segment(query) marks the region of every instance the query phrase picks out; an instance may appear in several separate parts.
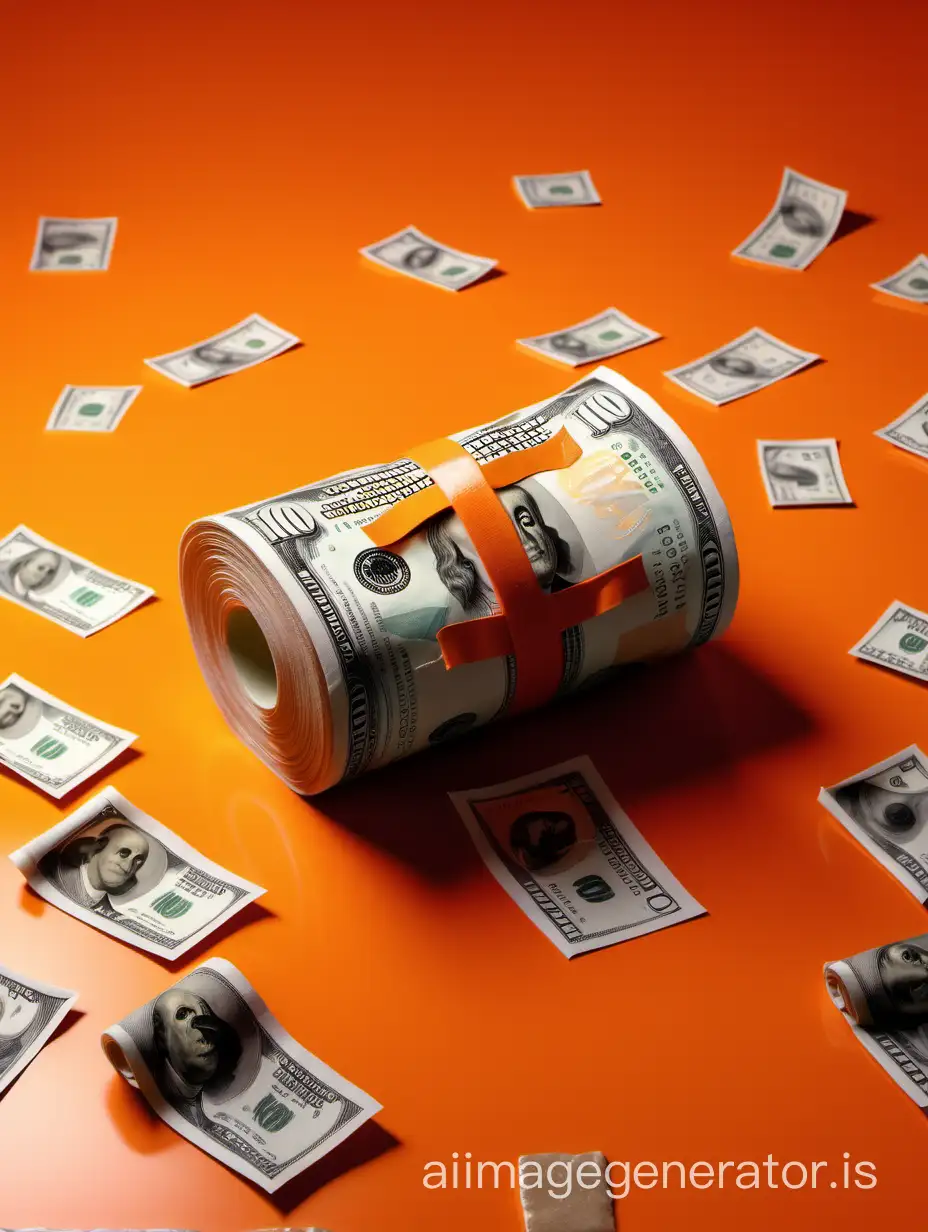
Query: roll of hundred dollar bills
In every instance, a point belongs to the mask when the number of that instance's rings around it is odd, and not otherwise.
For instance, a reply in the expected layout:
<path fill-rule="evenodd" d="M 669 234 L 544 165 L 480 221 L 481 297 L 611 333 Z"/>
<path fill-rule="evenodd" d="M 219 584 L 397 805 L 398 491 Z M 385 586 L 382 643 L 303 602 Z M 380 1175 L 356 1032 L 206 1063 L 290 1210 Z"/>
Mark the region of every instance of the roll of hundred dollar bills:
<path fill-rule="evenodd" d="M 435 486 L 429 473 L 408 457 L 349 472 L 191 524 L 180 543 L 182 597 L 194 645 L 207 683 L 234 731 L 295 790 L 310 794 L 508 715 L 519 692 L 519 656 L 506 652 L 448 667 L 437 634 L 448 626 L 500 614 L 500 604 L 484 559 L 457 513 L 445 508 L 393 543 L 371 534 L 373 525 L 387 511 Z M 650 397 L 611 370 L 602 366 L 562 394 L 451 437 L 482 469 L 550 441 L 559 434 L 570 446 L 570 463 L 525 476 L 497 490 L 545 601 L 638 557 L 639 578 L 622 600 L 560 633 L 557 694 L 571 693 L 633 662 L 670 654 L 718 636 L 730 621 L 737 595 L 737 559 L 730 520 L 715 485 L 691 442 Z"/>

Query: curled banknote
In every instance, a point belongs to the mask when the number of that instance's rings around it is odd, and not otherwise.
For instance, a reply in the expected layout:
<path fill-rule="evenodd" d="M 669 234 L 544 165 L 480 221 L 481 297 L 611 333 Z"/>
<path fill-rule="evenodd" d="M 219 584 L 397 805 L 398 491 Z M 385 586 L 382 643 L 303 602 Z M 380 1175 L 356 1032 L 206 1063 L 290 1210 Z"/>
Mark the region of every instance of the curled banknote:
<path fill-rule="evenodd" d="M 43 1048 L 77 999 L 77 993 L 57 987 L 18 973 L 0 965 L 0 1093 L 4 1090 Z"/>
<path fill-rule="evenodd" d="M 179 836 L 137 808 L 111 787 L 107 787 L 65 819 L 9 856 L 37 894 L 76 918 L 152 954 L 176 960 L 266 891 L 228 871 L 185 843 Z"/>
<path fill-rule="evenodd" d="M 602 202 L 588 170 L 573 172 L 514 176 L 513 182 L 519 197 L 529 209 L 556 207 L 596 205 Z"/>
<path fill-rule="evenodd" d="M 568 957 L 605 947 L 705 914 L 705 910 L 670 872 L 619 805 L 588 757 L 579 757 L 517 779 L 479 789 L 448 793 L 485 864 L 504 890 L 541 931 Z"/>
<path fill-rule="evenodd" d="M 102 1034 L 103 1049 L 116 1070 L 142 1093 L 154 1111 L 180 1135 L 268 1192 L 276 1191 L 347 1138 L 382 1108 L 378 1103 L 307 1050 L 287 1033 L 242 973 L 224 959 L 214 958 L 197 968 Z"/>
<path fill-rule="evenodd" d="M 847 200 L 847 192 L 815 180 L 791 169 L 785 168 L 776 203 L 768 216 L 744 242 L 735 249 L 733 255 L 757 262 L 793 269 L 805 269 L 824 249 L 833 237 L 840 223 Z"/>
<path fill-rule="evenodd" d="M 360 254 L 384 267 L 451 291 L 458 291 L 480 280 L 498 264 L 495 260 L 478 256 L 446 246 L 426 235 L 413 226 L 409 226 L 382 240 L 361 249 Z"/>
<path fill-rule="evenodd" d="M 0 763 L 56 799 L 60 799 L 109 764 L 136 740 L 136 734 L 110 725 L 83 713 L 14 673 L 0 684 Z"/>
<path fill-rule="evenodd" d="M 520 345 L 528 349 L 570 365 L 575 366 L 600 360 L 646 344 L 660 338 L 659 334 L 624 315 L 613 306 L 602 312 L 575 324 L 551 333 L 517 340 Z"/>
<path fill-rule="evenodd" d="M 902 449 L 921 457 L 928 458 L 928 394 L 910 407 L 888 425 L 875 431 L 875 435 L 886 440 Z"/>
<path fill-rule="evenodd" d="M 853 504 L 842 469 L 837 442 L 834 438 L 797 440 L 758 440 L 757 445 L 761 473 L 770 503 L 774 507 L 784 507 L 823 504 Z"/>
<path fill-rule="evenodd" d="M 928 303 L 928 256 L 920 253 L 905 267 L 881 281 L 871 284 L 872 288 L 907 301 L 920 304 Z"/>
<path fill-rule="evenodd" d="M 696 360 L 664 373 L 670 380 L 714 405 L 719 406 L 769 386 L 799 371 L 817 360 L 818 355 L 790 346 L 761 328 L 753 328 L 731 342 Z"/>
<path fill-rule="evenodd" d="M 855 657 L 871 662 L 923 681 L 928 681 L 928 614 L 898 601 L 893 601 L 873 626 L 848 653 Z"/>
<path fill-rule="evenodd" d="M 140 385 L 124 387 L 92 387 L 66 385 L 54 406 L 46 426 L 46 431 L 97 432 L 111 432 L 115 430 L 142 389 Z"/>
<path fill-rule="evenodd" d="M 32 271 L 62 270 L 69 271 L 106 270 L 109 266 L 117 225 L 116 217 L 84 219 L 40 217 L 30 267 Z"/>
<path fill-rule="evenodd" d="M 195 344 L 176 351 L 144 360 L 146 364 L 175 382 L 189 388 L 247 369 L 277 356 L 300 343 L 300 338 L 255 313 L 227 329 Z"/>
<path fill-rule="evenodd" d="M 928 761 L 916 744 L 831 787 L 820 789 L 819 801 L 874 857 L 923 903 L 928 902 Z"/>
<path fill-rule="evenodd" d="M 192 524 L 181 544 L 181 589 L 191 635 L 204 675 L 233 729 L 295 789 L 309 794 L 511 714 L 524 676 L 506 643 L 485 643 L 479 655 L 447 668 L 439 634 L 500 611 L 488 571 L 461 519 L 446 506 L 388 544 L 372 542 L 368 526 L 409 498 L 429 501 L 441 492 L 419 463 L 401 455 L 396 461 L 344 473 Z M 725 629 L 733 613 L 737 591 L 737 554 L 726 508 L 696 449 L 651 397 L 608 368 L 601 367 L 559 395 L 454 435 L 441 448 L 463 450 L 466 465 L 515 468 L 527 450 L 558 450 L 553 469 L 532 466 L 499 489 L 499 502 L 535 575 L 542 602 L 573 603 L 578 584 L 626 566 L 637 587 L 617 604 L 567 621 L 544 659 L 559 696 L 603 680 L 630 664 L 705 643 Z"/>
<path fill-rule="evenodd" d="M 824 970 L 826 987 L 836 1006 L 842 1011 L 859 1041 L 920 1107 L 928 1109 L 928 934 L 867 950 L 848 958 L 826 964 Z"/>
<path fill-rule="evenodd" d="M 0 595 L 84 637 L 90 636 L 125 616 L 154 595 L 153 589 L 110 572 L 44 538 L 21 524 L 0 541 Z"/>

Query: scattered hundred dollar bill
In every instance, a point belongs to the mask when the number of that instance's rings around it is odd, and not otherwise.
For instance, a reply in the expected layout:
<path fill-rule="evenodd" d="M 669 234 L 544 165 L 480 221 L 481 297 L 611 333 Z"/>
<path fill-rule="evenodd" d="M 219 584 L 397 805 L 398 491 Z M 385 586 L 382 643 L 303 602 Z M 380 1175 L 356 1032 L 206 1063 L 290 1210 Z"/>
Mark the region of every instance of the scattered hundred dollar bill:
<path fill-rule="evenodd" d="M 178 958 L 266 891 L 228 871 L 184 842 L 179 836 L 131 804 L 112 787 L 107 787 L 65 819 L 9 856 L 36 894 L 80 920 L 152 954 L 171 959 Z"/>
<path fill-rule="evenodd" d="M 892 443 L 905 450 L 922 457 L 928 458 L 928 394 L 888 425 L 876 431 L 875 435 Z"/>
<path fill-rule="evenodd" d="M 22 524 L 0 541 L 0 595 L 65 627 L 84 637 L 90 636 L 125 616 L 154 595 L 153 589 L 105 570 L 45 539 Z"/>
<path fill-rule="evenodd" d="M 870 284 L 872 288 L 914 303 L 928 303 L 928 256 L 920 253 L 905 267 L 882 281 Z"/>
<path fill-rule="evenodd" d="M 31 271 L 56 270 L 104 270 L 108 268 L 117 226 L 117 218 L 80 219 L 40 217 L 37 234 L 30 265 Z"/>
<path fill-rule="evenodd" d="M 705 910 L 676 880 L 618 804 L 588 757 L 582 756 L 514 780 L 480 789 L 448 793 L 484 862 L 505 891 L 545 935 L 568 957 L 612 945 L 705 914 Z"/>
<path fill-rule="evenodd" d="M 928 760 L 917 745 L 912 745 L 900 752 L 831 787 L 821 789 L 818 800 L 850 833 L 923 904 L 928 901 Z"/>
<path fill-rule="evenodd" d="M 66 385 L 52 411 L 45 430 L 54 431 L 113 432 L 142 389 L 140 385 L 124 387 L 90 387 Z"/>
<path fill-rule="evenodd" d="M 754 261 L 794 269 L 805 269 L 828 245 L 839 225 L 847 201 L 847 193 L 786 168 L 784 172 L 776 202 L 770 213 L 751 235 L 733 251 L 733 255 Z"/>
<path fill-rule="evenodd" d="M 759 440 L 757 444 L 761 473 L 770 503 L 775 507 L 796 506 L 815 504 L 853 504 L 843 473 L 836 439 L 825 439 L 782 441 Z"/>
<path fill-rule="evenodd" d="M 452 291 L 463 289 L 482 278 L 497 265 L 497 261 L 460 251 L 441 244 L 410 225 L 379 242 L 360 249 L 362 255 L 382 266 Z"/>
<path fill-rule="evenodd" d="M 928 615 L 897 601 L 893 601 L 869 632 L 848 652 L 853 656 L 888 667 L 921 680 L 928 680 Z"/>
<path fill-rule="evenodd" d="M 135 734 L 110 725 L 87 715 L 13 673 L 0 686 L 0 762 L 54 798 L 60 799 L 111 762 L 136 740 Z"/>
<path fill-rule="evenodd" d="M 824 966 L 825 984 L 834 1002 L 843 1013 L 858 1040 L 910 1097 L 922 1108 L 928 1108 L 928 934 L 878 947 Z"/>
<path fill-rule="evenodd" d="M 143 361 L 148 365 L 165 376 L 188 388 L 228 375 L 239 372 L 275 357 L 300 343 L 299 338 L 255 313 L 227 329 L 191 346 Z"/>
<path fill-rule="evenodd" d="M 587 170 L 575 172 L 520 176 L 514 176 L 514 184 L 521 199 L 528 208 L 539 208 L 601 204 L 601 199 Z"/>
<path fill-rule="evenodd" d="M 105 1031 L 102 1045 L 112 1064 L 129 1082 L 138 1087 L 155 1112 L 177 1132 L 204 1151 L 271 1193 L 313 1164 L 380 1110 L 379 1104 L 299 1044 L 283 1028 L 241 972 L 225 960 L 216 957 L 186 975 L 153 1000 Z"/>
<path fill-rule="evenodd" d="M 664 373 L 671 380 L 715 405 L 719 406 L 766 387 L 798 371 L 819 359 L 818 355 L 790 346 L 760 328 L 753 328 L 731 342 L 695 361 Z"/>
<path fill-rule="evenodd" d="M 38 1054 L 72 1007 L 78 994 L 17 973 L 0 964 L 0 1092 L 7 1088 L 17 1076 Z"/>
<path fill-rule="evenodd" d="M 556 332 L 517 340 L 521 346 L 573 366 L 600 360 L 659 339 L 661 335 L 626 316 L 612 306 L 603 312 Z"/>

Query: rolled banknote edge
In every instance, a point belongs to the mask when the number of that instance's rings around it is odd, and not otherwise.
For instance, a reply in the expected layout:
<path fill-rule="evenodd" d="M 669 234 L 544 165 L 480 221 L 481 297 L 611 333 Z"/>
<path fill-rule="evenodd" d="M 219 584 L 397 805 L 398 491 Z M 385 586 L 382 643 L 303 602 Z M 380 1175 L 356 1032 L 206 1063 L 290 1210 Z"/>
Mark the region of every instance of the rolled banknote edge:
<path fill-rule="evenodd" d="M 866 993 L 851 966 L 844 959 L 824 964 L 823 972 L 827 991 L 837 1008 L 859 1026 L 868 1027 L 874 1024 L 869 1011 Z"/>

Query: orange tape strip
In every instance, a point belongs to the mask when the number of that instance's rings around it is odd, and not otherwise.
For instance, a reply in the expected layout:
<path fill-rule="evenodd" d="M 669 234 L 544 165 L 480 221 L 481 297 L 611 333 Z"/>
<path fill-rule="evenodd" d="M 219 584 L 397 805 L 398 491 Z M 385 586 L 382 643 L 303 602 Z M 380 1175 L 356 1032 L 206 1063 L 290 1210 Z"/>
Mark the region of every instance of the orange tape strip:
<path fill-rule="evenodd" d="M 558 634 L 564 630 L 612 609 L 628 598 L 647 589 L 649 584 L 642 557 L 638 555 L 556 594 L 542 595 L 538 615 L 543 613 L 548 623 L 553 623 Z M 438 631 L 437 638 L 447 667 L 452 668 L 463 664 L 517 653 L 506 614 L 500 614 L 449 624 Z"/>
<path fill-rule="evenodd" d="M 555 694 L 561 679 L 563 655 L 560 632 L 539 616 L 545 599 L 515 527 L 479 465 L 460 444 L 443 437 L 409 452 L 408 456 L 427 473 L 446 496 L 474 544 L 501 609 L 517 664 L 515 695 L 510 710 L 520 710 L 539 705 Z M 480 625 L 485 617 L 461 625 Z"/>
<path fill-rule="evenodd" d="M 538 445 L 522 450 L 518 450 L 487 462 L 480 469 L 487 484 L 494 489 L 510 486 L 529 476 L 545 471 L 562 469 L 573 464 L 582 456 L 582 449 L 565 429 L 561 428 L 555 435 Z M 438 482 L 405 498 L 364 528 L 368 536 L 376 546 L 386 547 L 409 534 L 428 519 L 447 509 L 451 502 Z M 418 458 L 410 454 L 411 459 L 422 465 Z M 466 454 L 461 446 L 456 447 Z"/>

